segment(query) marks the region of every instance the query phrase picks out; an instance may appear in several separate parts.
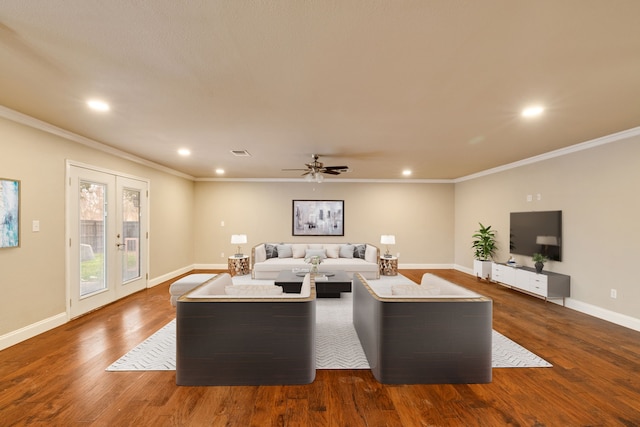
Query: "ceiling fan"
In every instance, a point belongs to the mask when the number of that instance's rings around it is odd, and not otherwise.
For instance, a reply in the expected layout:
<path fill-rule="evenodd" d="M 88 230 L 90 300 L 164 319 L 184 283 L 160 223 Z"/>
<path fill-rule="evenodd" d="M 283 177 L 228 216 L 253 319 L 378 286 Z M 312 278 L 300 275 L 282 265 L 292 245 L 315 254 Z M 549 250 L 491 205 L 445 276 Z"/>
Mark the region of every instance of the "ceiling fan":
<path fill-rule="evenodd" d="M 313 161 L 305 164 L 306 169 L 281 169 L 284 171 L 304 171 L 303 175 L 307 181 L 323 182 L 324 178 L 322 174 L 337 175 L 350 171 L 348 166 L 326 166 L 321 162 L 319 162 L 319 155 L 315 154 L 312 154 Z"/>

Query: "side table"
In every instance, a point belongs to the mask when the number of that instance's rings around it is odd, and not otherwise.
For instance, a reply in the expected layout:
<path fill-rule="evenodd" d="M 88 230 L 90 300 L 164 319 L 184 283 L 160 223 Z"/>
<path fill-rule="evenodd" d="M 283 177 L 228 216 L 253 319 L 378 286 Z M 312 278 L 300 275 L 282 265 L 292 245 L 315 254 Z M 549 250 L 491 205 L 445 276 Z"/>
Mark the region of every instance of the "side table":
<path fill-rule="evenodd" d="M 381 275 L 390 276 L 396 276 L 398 273 L 398 258 L 394 256 L 388 257 L 381 256 L 379 259 L 379 267 Z"/>
<path fill-rule="evenodd" d="M 231 276 L 240 275 L 246 275 L 250 273 L 250 267 L 249 256 L 235 257 L 237 256 L 230 256 L 228 259 L 228 271 Z"/>

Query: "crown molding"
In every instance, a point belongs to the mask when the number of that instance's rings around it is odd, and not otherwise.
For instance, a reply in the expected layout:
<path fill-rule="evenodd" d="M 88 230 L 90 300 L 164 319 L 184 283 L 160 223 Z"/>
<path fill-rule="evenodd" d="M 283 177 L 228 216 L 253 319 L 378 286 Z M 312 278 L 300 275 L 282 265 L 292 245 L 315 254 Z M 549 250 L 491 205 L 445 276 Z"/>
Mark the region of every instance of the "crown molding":
<path fill-rule="evenodd" d="M 603 145 L 616 142 L 640 135 L 640 127 L 636 127 L 631 129 L 619 132 L 584 142 L 525 159 L 459 178 L 453 180 L 454 184 L 490 175 L 531 164 L 559 157 L 589 149 Z"/>
<path fill-rule="evenodd" d="M 10 120 L 15 122 L 83 145 L 91 148 L 117 157 L 126 160 L 152 168 L 163 172 L 191 180 L 196 179 L 191 176 L 167 167 L 123 151 L 109 146 L 99 142 L 63 129 L 40 120 L 0 105 L 0 117 Z"/>

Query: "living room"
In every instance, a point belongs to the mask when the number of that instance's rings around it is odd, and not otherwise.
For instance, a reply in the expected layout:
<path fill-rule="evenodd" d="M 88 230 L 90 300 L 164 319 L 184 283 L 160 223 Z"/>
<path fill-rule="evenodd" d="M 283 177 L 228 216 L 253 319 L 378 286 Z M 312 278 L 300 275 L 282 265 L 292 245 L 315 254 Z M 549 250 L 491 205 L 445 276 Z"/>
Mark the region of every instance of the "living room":
<path fill-rule="evenodd" d="M 565 152 L 504 167 L 478 176 L 443 182 L 327 182 L 321 183 L 193 180 L 112 154 L 95 142 L 93 148 L 37 128 L 47 126 L 30 119 L 27 124 L 15 122 L 25 118 L 4 108 L 1 126 L 4 141 L 12 141 L 1 160 L 5 176 L 21 179 L 22 224 L 40 220 L 40 231 L 34 232 L 23 225 L 21 247 L 0 251 L 6 299 L 2 301 L 2 348 L 69 321 L 66 311 L 65 254 L 65 163 L 67 159 L 150 179 L 150 190 L 149 287 L 196 268 L 226 268 L 226 258 L 237 249 L 230 241 L 231 234 L 248 234 L 246 250 L 263 241 L 291 241 L 291 202 L 296 199 L 345 200 L 345 236 L 339 240 L 379 243 L 380 234 L 395 234 L 397 243 L 390 250 L 399 255 L 400 268 L 452 268 L 472 274 L 471 236 L 480 222 L 494 226 L 499 248 L 496 261 L 508 260 L 509 212 L 536 210 L 563 210 L 564 261 L 546 263 L 546 270 L 571 275 L 571 295 L 565 306 L 639 331 L 635 272 L 633 268 L 634 242 L 639 230 L 634 224 L 638 201 L 632 198 L 638 178 L 635 162 L 640 150 L 639 129 L 576 145 Z M 24 271 L 38 271 L 38 281 L 24 275 Z M 532 266 L 531 259 L 517 257 L 520 264 Z M 617 289 L 617 299 L 610 297 L 610 288 Z M 597 263 L 593 256 L 593 244 L 597 249 Z"/>

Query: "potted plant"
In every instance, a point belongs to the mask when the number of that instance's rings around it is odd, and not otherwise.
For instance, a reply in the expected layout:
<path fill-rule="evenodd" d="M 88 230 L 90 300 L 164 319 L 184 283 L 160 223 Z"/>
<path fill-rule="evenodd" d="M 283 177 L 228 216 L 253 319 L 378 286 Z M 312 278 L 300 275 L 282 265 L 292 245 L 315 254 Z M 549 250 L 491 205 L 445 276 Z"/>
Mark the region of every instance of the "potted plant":
<path fill-rule="evenodd" d="M 534 253 L 532 257 L 532 259 L 534 262 L 535 268 L 537 273 L 539 274 L 542 272 L 544 265 L 545 262 L 548 261 L 548 257 L 542 254 L 538 253 Z"/>
<path fill-rule="evenodd" d="M 492 226 L 485 226 L 481 223 L 479 223 L 480 228 L 472 235 L 472 248 L 474 251 L 474 273 L 479 278 L 486 278 L 488 281 L 491 277 L 491 271 L 492 259 L 497 249 L 496 239 L 495 236 L 496 232 L 490 228 Z"/>

